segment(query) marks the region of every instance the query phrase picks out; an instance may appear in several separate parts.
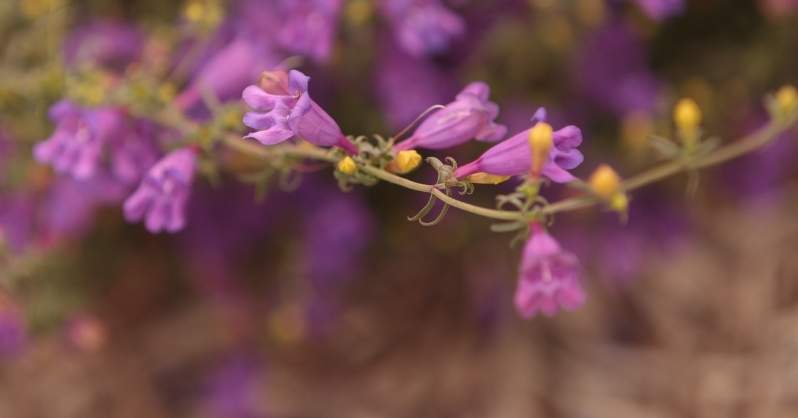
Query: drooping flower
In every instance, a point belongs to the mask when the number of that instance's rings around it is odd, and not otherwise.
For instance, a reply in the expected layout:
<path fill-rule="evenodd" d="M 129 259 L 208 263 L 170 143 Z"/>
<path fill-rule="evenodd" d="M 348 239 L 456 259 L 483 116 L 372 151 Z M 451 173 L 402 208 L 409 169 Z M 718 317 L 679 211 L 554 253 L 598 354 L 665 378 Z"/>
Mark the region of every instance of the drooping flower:
<path fill-rule="evenodd" d="M 454 147 L 472 139 L 493 142 L 500 140 L 506 133 L 506 127 L 494 122 L 500 110 L 496 104 L 488 100 L 490 90 L 487 84 L 480 82 L 473 82 L 468 85 L 457 95 L 455 100 L 426 119 L 415 131 L 412 136 L 394 146 L 395 151 L 407 150 L 416 148 L 439 149 Z"/>
<path fill-rule="evenodd" d="M 100 165 L 103 150 L 106 143 L 111 140 L 116 131 L 121 127 L 122 115 L 119 110 L 111 108 L 84 109 L 66 100 L 62 100 L 52 107 L 49 114 L 56 126 L 55 132 L 46 140 L 36 145 L 34 149 L 34 156 L 39 162 L 51 165 L 58 173 L 69 174 L 78 179 L 87 179 L 96 174 Z"/>
<path fill-rule="evenodd" d="M 152 167 L 142 181 L 139 187 L 124 203 L 124 212 L 126 220 L 130 222 L 138 222 L 144 219 L 146 227 L 150 232 L 155 233 L 166 231 L 172 233 L 179 231 L 186 225 L 186 207 L 196 168 L 196 151 L 191 148 L 181 148 L 168 154 Z"/>
<path fill-rule="evenodd" d="M 544 230 L 536 223 L 531 237 L 525 246 L 520 267 L 520 275 L 515 295 L 515 305 L 520 315 L 526 319 L 533 318 L 539 311 L 548 317 L 557 313 L 560 309 L 571 310 L 577 309 L 584 303 L 586 296 L 580 282 L 580 267 L 577 258 L 571 253 L 563 250 L 555 239 Z"/>
<path fill-rule="evenodd" d="M 437 0 L 383 0 L 381 4 L 383 12 L 392 24 L 397 41 L 407 53 L 417 57 L 438 54 L 446 51 L 454 39 L 462 36 L 465 30 L 463 19 L 446 8 Z"/>
<path fill-rule="evenodd" d="M 455 177 L 461 179 L 476 173 L 484 173 L 497 176 L 512 176 L 525 174 L 530 171 L 532 160 L 532 153 L 528 142 L 531 127 L 492 147 L 475 160 L 458 168 L 455 172 Z M 569 125 L 559 129 L 553 133 L 553 146 L 549 153 L 548 161 L 544 164 L 541 174 L 555 182 L 564 183 L 574 180 L 573 176 L 567 171 L 580 165 L 583 160 L 583 154 L 576 148 L 582 143 L 582 134 L 579 128 L 573 125 Z M 541 107 L 533 118 L 533 127 L 539 121 L 545 120 L 545 110 Z"/>
<path fill-rule="evenodd" d="M 253 85 L 246 88 L 243 93 L 243 100 L 255 111 L 247 113 L 244 117 L 244 125 L 257 130 L 247 136 L 265 145 L 271 145 L 283 142 L 293 137 L 298 137 L 319 146 L 338 146 L 352 154 L 357 154 L 357 147 L 345 137 L 334 119 L 312 100 L 308 92 L 309 77 L 296 70 L 277 70 L 264 73 L 258 86 Z"/>
<path fill-rule="evenodd" d="M 192 111 L 200 105 L 206 92 L 222 102 L 238 97 L 242 89 L 256 80 L 261 70 L 272 66 L 280 61 L 265 42 L 252 39 L 248 36 L 239 35 L 220 49 L 214 52 L 198 70 L 187 87 L 175 98 L 177 106 L 186 111 Z"/>

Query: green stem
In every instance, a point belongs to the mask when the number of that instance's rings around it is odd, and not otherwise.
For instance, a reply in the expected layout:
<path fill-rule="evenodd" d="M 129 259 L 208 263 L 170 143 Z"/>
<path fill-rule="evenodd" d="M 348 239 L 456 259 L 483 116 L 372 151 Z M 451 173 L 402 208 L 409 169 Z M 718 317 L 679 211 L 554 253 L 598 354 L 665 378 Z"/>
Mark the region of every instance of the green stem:
<path fill-rule="evenodd" d="M 628 179 L 622 184 L 625 190 L 630 191 L 664 179 L 685 171 L 713 166 L 741 156 L 763 147 L 785 132 L 794 127 L 798 121 L 798 112 L 778 121 L 772 121 L 755 132 L 739 140 L 717 149 L 705 155 L 689 159 L 680 159 L 661 164 Z M 446 204 L 467 212 L 492 219 L 508 221 L 523 220 L 525 216 L 522 212 L 492 209 L 464 202 L 446 194 L 441 184 L 429 184 L 419 183 L 372 166 L 360 166 L 360 170 L 381 180 L 411 190 L 424 193 L 430 193 Z M 327 150 L 305 144 L 301 145 L 284 145 L 267 148 L 234 136 L 224 138 L 224 144 L 243 153 L 261 158 L 270 158 L 281 155 L 299 158 L 307 158 L 334 163 L 337 159 Z M 586 195 L 569 198 L 546 206 L 542 209 L 542 214 L 548 215 L 586 208 L 601 203 L 593 195 Z"/>

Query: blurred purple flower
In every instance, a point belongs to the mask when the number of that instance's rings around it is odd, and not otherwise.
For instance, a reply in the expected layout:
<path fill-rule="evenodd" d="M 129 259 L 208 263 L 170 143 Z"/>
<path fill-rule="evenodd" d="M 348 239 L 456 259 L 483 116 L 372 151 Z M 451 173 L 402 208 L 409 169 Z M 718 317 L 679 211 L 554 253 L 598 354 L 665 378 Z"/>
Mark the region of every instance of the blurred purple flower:
<path fill-rule="evenodd" d="M 19 192 L 12 192 L 0 196 L 0 232 L 3 243 L 14 253 L 18 253 L 22 251 L 33 241 L 34 235 L 34 223 L 35 201 L 33 195 L 29 193 Z"/>
<path fill-rule="evenodd" d="M 122 114 L 118 109 L 108 108 L 87 109 L 79 107 L 66 100 L 61 100 L 50 109 L 50 118 L 56 125 L 55 132 L 46 140 L 36 145 L 34 149 L 34 155 L 38 162 L 51 165 L 58 173 L 69 174 L 78 179 L 86 179 L 95 175 L 99 167 L 104 147 L 117 133 L 122 124 Z"/>
<path fill-rule="evenodd" d="M 572 254 L 563 250 L 554 238 L 539 226 L 534 225 L 532 235 L 524 249 L 520 269 L 520 276 L 515 295 L 515 305 L 520 315 L 526 319 L 533 318 L 539 311 L 548 317 L 557 313 L 559 309 L 573 310 L 578 308 L 584 303 L 586 296 L 580 282 L 580 267 L 577 258 Z"/>
<path fill-rule="evenodd" d="M 377 96 L 383 109 L 383 114 L 393 129 L 400 129 L 413 121 L 419 114 L 432 105 L 446 102 L 456 91 L 456 87 L 450 74 L 438 67 L 431 61 L 411 57 L 399 49 L 393 40 L 384 36 L 380 43 L 377 70 L 375 71 Z"/>
<path fill-rule="evenodd" d="M 77 28 L 71 32 L 64 43 L 64 58 L 68 66 L 73 66 L 89 64 L 96 64 L 106 67 L 121 69 L 139 58 L 143 49 L 144 38 L 141 32 L 135 27 L 125 23 L 113 21 L 96 21 Z"/>
<path fill-rule="evenodd" d="M 280 0 L 274 4 L 280 24 L 275 25 L 277 32 L 275 38 L 277 43 L 288 52 L 307 56 L 317 61 L 324 62 L 329 59 L 336 31 L 338 18 L 341 8 L 341 0 Z"/>
<path fill-rule="evenodd" d="M 663 20 L 681 13 L 684 9 L 684 0 L 635 0 L 639 7 L 651 18 L 657 20 Z"/>
<path fill-rule="evenodd" d="M 185 226 L 187 201 L 190 193 L 196 167 L 196 151 L 191 148 L 181 148 L 170 153 L 163 158 L 150 169 L 138 188 L 124 203 L 124 212 L 126 220 L 130 222 L 138 222 L 146 218 L 145 223 L 147 229 L 154 234 L 163 231 L 173 233 L 179 231 Z"/>
<path fill-rule="evenodd" d="M 336 122 L 317 104 L 311 98 L 308 92 L 309 77 L 296 70 L 278 70 L 264 73 L 259 86 L 251 85 L 243 91 L 243 100 L 255 111 L 247 113 L 244 117 L 244 125 L 257 130 L 246 137 L 252 138 L 265 145 L 271 145 L 281 143 L 295 136 L 319 146 L 338 146 L 352 154 L 357 154 L 357 147 L 345 137 Z"/>
<path fill-rule="evenodd" d="M 212 417 L 237 418 L 255 418 L 264 416 L 258 410 L 257 400 L 258 400 L 257 386 L 260 370 L 256 363 L 245 355 L 237 355 L 226 360 L 210 377 L 207 383 L 207 397 Z"/>
<path fill-rule="evenodd" d="M 192 80 L 176 99 L 177 106 L 185 111 L 191 112 L 197 108 L 202 102 L 205 91 L 223 102 L 239 97 L 242 90 L 257 79 L 259 74 L 266 68 L 274 67 L 280 60 L 271 50 L 266 42 L 239 35 L 213 54 L 199 68 Z"/>
<path fill-rule="evenodd" d="M 463 178 L 472 174 L 481 172 L 501 176 L 512 176 L 525 174 L 529 172 L 531 164 L 531 152 L 528 138 L 531 127 L 490 148 L 477 159 L 458 168 L 455 172 L 455 177 Z M 549 153 L 549 159 L 542 171 L 543 175 L 555 182 L 564 183 L 574 180 L 573 176 L 567 171 L 576 167 L 582 163 L 583 155 L 577 148 L 582 142 L 582 134 L 579 128 L 572 125 L 568 125 L 554 132 L 553 137 L 554 146 Z M 532 125 L 545 119 L 545 110 L 540 108 L 532 120 Z"/>
<path fill-rule="evenodd" d="M 480 141 L 495 142 L 503 138 L 506 133 L 506 128 L 494 122 L 499 112 L 499 107 L 494 103 L 488 100 L 490 89 L 487 84 L 480 82 L 473 82 L 468 85 L 457 95 L 455 100 L 430 116 L 417 128 L 411 137 L 395 145 L 394 150 L 399 151 L 417 148 L 438 149 L 444 149 L 456 146 L 475 138 Z"/>
<path fill-rule="evenodd" d="M 465 24 L 462 18 L 446 8 L 437 0 L 381 0 L 381 9 L 392 25 L 396 39 L 400 46 L 409 54 L 416 57 L 438 54 L 446 51 L 454 39 L 462 36 L 465 31 Z"/>
<path fill-rule="evenodd" d="M 23 317 L 21 313 L 7 295 L 0 293 L 0 360 L 10 359 L 20 354 L 26 345 L 27 337 L 26 325 Z"/>
<path fill-rule="evenodd" d="M 52 184 L 39 204 L 39 226 L 41 237 L 46 242 L 51 242 L 79 234 L 90 226 L 96 209 L 100 206 L 106 204 L 115 204 L 123 198 L 126 188 L 114 180 L 103 177 L 97 177 L 87 180 L 77 180 L 66 177 L 60 177 Z"/>
<path fill-rule="evenodd" d="M 618 116 L 623 116 L 633 111 L 649 113 L 653 111 L 660 88 L 659 83 L 647 67 L 644 47 L 632 30 L 624 24 L 616 21 L 595 32 L 578 55 L 575 63 L 576 81 L 587 99 L 603 109 L 607 109 Z"/>
<path fill-rule="evenodd" d="M 157 135 L 157 129 L 152 123 L 145 121 L 129 121 L 128 129 L 122 130 L 110 145 L 110 168 L 113 178 L 126 185 L 136 184 L 144 176 L 147 171 L 157 161 L 160 151 L 154 139 Z"/>

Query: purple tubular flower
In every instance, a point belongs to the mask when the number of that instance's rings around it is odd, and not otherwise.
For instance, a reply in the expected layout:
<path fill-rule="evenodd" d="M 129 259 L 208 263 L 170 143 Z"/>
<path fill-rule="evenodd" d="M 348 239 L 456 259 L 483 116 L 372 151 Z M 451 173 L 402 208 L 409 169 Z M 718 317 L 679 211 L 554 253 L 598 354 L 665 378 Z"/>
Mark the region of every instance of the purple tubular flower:
<path fill-rule="evenodd" d="M 224 102 L 237 97 L 243 89 L 257 78 L 261 69 L 274 65 L 279 59 L 262 43 L 258 43 L 245 36 L 238 36 L 212 55 L 204 65 L 200 68 L 187 88 L 180 93 L 176 100 L 178 107 L 187 111 L 192 110 L 201 103 L 204 90 L 216 96 L 220 101 Z"/>
<path fill-rule="evenodd" d="M 271 145 L 283 142 L 293 137 L 298 137 L 319 146 L 339 146 L 351 154 L 357 154 L 357 147 L 345 137 L 336 122 L 316 103 L 310 97 L 308 90 L 309 77 L 296 70 L 287 71 L 277 70 L 264 73 L 259 86 L 251 85 L 243 91 L 243 100 L 255 111 L 246 113 L 243 120 L 246 126 L 258 130 L 245 137 L 252 138 L 265 145 Z"/>
<path fill-rule="evenodd" d="M 419 126 L 411 137 L 397 144 L 394 149 L 398 151 L 416 148 L 443 149 L 459 145 L 473 138 L 482 141 L 494 142 L 500 140 L 506 133 L 506 128 L 502 125 L 494 123 L 499 111 L 498 105 L 488 100 L 490 89 L 484 82 L 472 82 L 457 95 L 455 100 L 428 118 Z"/>
<path fill-rule="evenodd" d="M 394 31 L 397 41 L 407 53 L 417 57 L 442 53 L 448 49 L 453 39 L 463 36 L 465 26 L 463 19 L 446 8 L 437 0 L 383 0 L 382 9 L 394 27 Z"/>
<path fill-rule="evenodd" d="M 77 179 L 86 179 L 95 175 L 101 162 L 102 153 L 105 145 L 120 127 L 122 120 L 122 115 L 119 110 L 110 108 L 83 109 L 68 101 L 62 100 L 53 106 L 50 110 L 50 117 L 56 124 L 56 130 L 48 139 L 36 145 L 34 149 L 34 155 L 38 162 L 51 165 L 57 172 L 71 175 Z"/>
<path fill-rule="evenodd" d="M 481 172 L 501 176 L 510 176 L 521 175 L 529 172 L 531 165 L 531 152 L 528 139 L 530 128 L 492 147 L 475 160 L 458 168 L 455 172 L 455 178 L 463 178 L 472 174 Z M 575 180 L 574 176 L 567 171 L 580 165 L 584 159 L 582 154 L 577 148 L 582 142 L 582 134 L 579 128 L 571 124 L 553 132 L 553 146 L 549 154 L 549 159 L 544 165 L 541 174 L 557 183 L 565 183 Z M 533 125 L 545 119 L 545 110 L 541 107 L 533 118 Z"/>
<path fill-rule="evenodd" d="M 142 181 L 139 187 L 124 203 L 124 214 L 127 221 L 136 222 L 146 218 L 145 223 L 147 229 L 154 234 L 163 231 L 173 233 L 179 231 L 186 225 L 186 206 L 194 176 L 196 165 L 196 151 L 191 148 L 181 148 L 168 154 L 152 167 Z"/>
<path fill-rule="evenodd" d="M 520 276 L 514 299 L 517 310 L 523 318 L 530 319 L 540 312 L 548 316 L 556 314 L 560 308 L 571 310 L 577 309 L 585 302 L 586 296 L 580 282 L 579 275 L 580 269 L 578 260 L 572 253 L 562 250 L 557 241 L 539 226 L 534 225 L 532 236 L 527 243 L 524 250 L 520 268 Z"/>

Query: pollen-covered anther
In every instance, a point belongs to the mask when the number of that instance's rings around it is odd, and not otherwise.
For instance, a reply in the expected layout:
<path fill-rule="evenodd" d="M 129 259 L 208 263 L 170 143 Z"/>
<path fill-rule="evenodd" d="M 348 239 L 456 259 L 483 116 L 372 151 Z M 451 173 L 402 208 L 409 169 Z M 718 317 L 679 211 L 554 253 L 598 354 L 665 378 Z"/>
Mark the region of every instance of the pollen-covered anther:
<path fill-rule="evenodd" d="M 389 165 L 389 171 L 399 174 L 405 174 L 417 168 L 420 164 L 422 160 L 422 156 L 415 150 L 402 150 L 397 153 L 393 161 Z"/>
<path fill-rule="evenodd" d="M 357 170 L 357 166 L 355 162 L 352 158 L 347 156 L 341 160 L 337 164 L 337 170 L 345 174 L 350 175 L 354 174 Z"/>
<path fill-rule="evenodd" d="M 538 122 L 529 132 L 528 139 L 532 157 L 531 166 L 531 174 L 534 176 L 539 176 L 542 170 L 544 165 L 547 161 L 553 144 L 553 130 L 552 126 L 545 122 Z"/>
<path fill-rule="evenodd" d="M 475 173 L 466 177 L 466 180 L 472 183 L 477 184 L 491 184 L 496 185 L 504 182 L 510 178 L 510 176 L 495 175 L 482 172 L 478 172 L 480 173 Z"/>
<path fill-rule="evenodd" d="M 675 124 L 678 130 L 681 141 L 688 150 L 692 150 L 696 146 L 699 139 L 699 126 L 702 120 L 702 114 L 700 109 L 694 100 L 687 98 L 683 98 L 675 105 L 673 117 Z"/>

